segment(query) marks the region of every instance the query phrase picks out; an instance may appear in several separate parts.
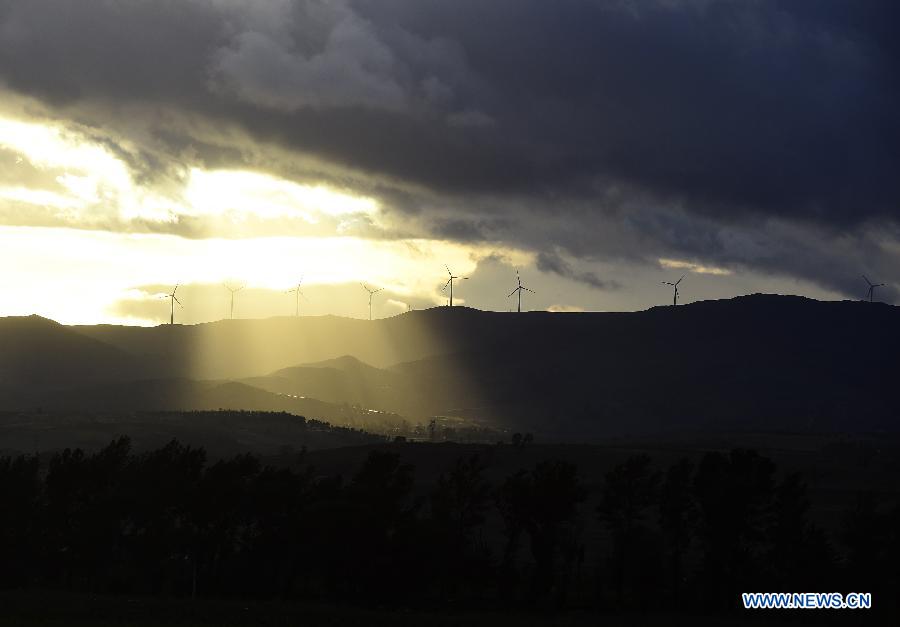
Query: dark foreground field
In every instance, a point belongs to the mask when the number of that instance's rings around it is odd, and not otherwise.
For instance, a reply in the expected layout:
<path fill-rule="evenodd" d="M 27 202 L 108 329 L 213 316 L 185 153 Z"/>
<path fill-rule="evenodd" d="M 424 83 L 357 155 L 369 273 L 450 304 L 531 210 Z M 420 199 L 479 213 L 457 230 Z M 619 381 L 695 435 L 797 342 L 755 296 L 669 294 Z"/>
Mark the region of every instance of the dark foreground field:
<path fill-rule="evenodd" d="M 898 527 L 896 442 L 888 438 L 839 440 L 770 435 L 743 435 L 743 445 L 764 444 L 764 454 L 748 449 L 721 450 L 717 441 L 620 442 L 606 446 L 539 444 L 458 445 L 402 442 L 300 453 L 264 461 L 250 455 L 207 462 L 203 451 L 174 443 L 157 450 L 134 452 L 124 438 L 99 451 L 0 459 L 0 626 L 311 625 L 610 625 L 692 625 L 897 624 Z M 872 592 L 873 610 L 745 611 L 739 607 L 740 591 Z"/>
<path fill-rule="evenodd" d="M 879 614 L 864 611 L 750 612 L 727 615 L 702 615 L 647 613 L 616 614 L 574 610 L 565 612 L 537 614 L 517 611 L 483 610 L 456 613 L 352 608 L 319 604 L 240 601 L 201 601 L 113 597 L 57 593 L 7 592 L 0 593 L 0 627 L 160 627 L 164 626 L 271 627 L 301 626 L 306 627 L 342 627 L 346 626 L 385 627 L 449 627 L 453 626 L 494 627 L 513 625 L 520 627 L 579 627 L 584 626 L 629 627 L 657 626 L 736 627 L 746 625 L 884 625 Z"/>

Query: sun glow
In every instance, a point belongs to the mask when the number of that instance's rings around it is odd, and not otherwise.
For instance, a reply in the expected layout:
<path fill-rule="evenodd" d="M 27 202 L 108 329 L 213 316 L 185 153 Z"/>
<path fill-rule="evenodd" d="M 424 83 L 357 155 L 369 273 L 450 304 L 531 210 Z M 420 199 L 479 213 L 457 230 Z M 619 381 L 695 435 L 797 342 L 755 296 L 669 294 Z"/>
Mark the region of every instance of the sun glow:
<path fill-rule="evenodd" d="M 169 235 L 126 234 L 56 228 L 0 227 L 0 258 L 16 261 L 15 272 L 0 275 L 0 311 L 7 315 L 39 314 L 67 323 L 124 321 L 115 312 L 116 302 L 141 294 L 143 298 L 156 298 L 157 294 L 140 292 L 139 286 L 182 283 L 219 285 L 226 280 L 239 280 L 250 288 L 283 291 L 295 285 L 302 275 L 304 286 L 369 283 L 383 287 L 396 294 L 432 298 L 435 305 L 443 301 L 436 290 L 445 262 L 465 273 L 474 271 L 478 257 L 495 251 L 430 240 L 399 241 L 375 241 L 352 237 L 220 239 L 193 240 Z"/>
<path fill-rule="evenodd" d="M 276 231 L 292 228 L 298 235 L 310 235 L 296 221 L 310 225 L 324 224 L 323 228 L 336 235 L 361 216 L 374 225 L 377 221 L 378 203 L 373 199 L 320 185 L 305 185 L 260 172 L 229 169 L 207 171 L 197 167 L 175 168 L 176 185 L 167 187 L 165 193 L 136 181 L 123 157 L 113 152 L 102 140 L 90 137 L 86 130 L 66 129 L 51 124 L 0 117 L 0 149 L 16 154 L 15 168 L 34 170 L 40 180 L 28 187 L 17 184 L 0 186 L 0 202 L 24 204 L 53 210 L 54 217 L 71 226 L 93 229 L 117 220 L 123 230 L 142 230 L 144 222 L 176 225 L 187 218 L 203 236 L 242 236 L 234 227 L 247 228 L 248 223 L 255 223 L 244 235 L 257 236 L 260 223 L 277 222 Z M 128 146 L 119 146 L 118 151 L 129 152 Z"/>
<path fill-rule="evenodd" d="M 47 169 L 58 168 L 92 172 L 99 178 L 121 185 L 130 184 L 130 176 L 124 163 L 98 144 L 88 141 L 84 137 L 51 125 L 0 117 L 0 146 L 18 153 L 36 166 Z"/>
<path fill-rule="evenodd" d="M 114 222 L 126 223 L 135 219 L 163 222 L 174 220 L 176 203 L 151 189 L 136 184 L 127 164 L 98 139 L 92 139 L 83 131 L 66 129 L 51 124 L 23 121 L 0 117 L 0 148 L 18 155 L 14 167 L 21 170 L 32 169 L 41 179 L 31 187 L 11 186 L 0 187 L 0 201 L 24 204 L 51 210 L 58 221 L 85 228 L 94 228 Z"/>
<path fill-rule="evenodd" d="M 191 172 L 184 196 L 186 204 L 185 212 L 191 215 L 217 215 L 232 214 L 239 220 L 249 215 L 265 219 L 298 217 L 312 224 L 318 223 L 322 215 L 336 217 L 357 214 L 374 215 L 379 207 L 374 200 L 332 190 L 322 186 L 302 185 L 262 173 L 230 170 L 205 171 L 195 168 Z"/>
<path fill-rule="evenodd" d="M 429 239 L 369 239 L 357 235 L 354 226 L 380 227 L 381 208 L 375 199 L 322 185 L 303 184 L 258 171 L 227 169 L 205 170 L 195 166 L 178 168 L 164 186 L 133 175 L 129 148 L 92 135 L 90 129 L 0 116 L 0 157 L 12 167 L 0 181 L 0 262 L 13 271 L 0 274 L 0 313 L 11 316 L 36 313 L 67 323 L 115 322 L 145 324 L 160 320 L 166 307 L 148 306 L 161 298 L 162 286 L 181 284 L 212 289 L 229 280 L 237 281 L 275 302 L 302 277 L 305 287 L 346 285 L 357 289 L 360 282 L 385 288 L 385 313 L 403 311 L 413 298 L 419 305 L 444 303 L 440 289 L 445 263 L 464 276 L 474 271 L 480 258 L 501 253 L 521 264 L 531 260 L 528 254 L 499 246 L 459 244 Z M 335 295 L 335 308 L 324 313 L 357 315 L 355 294 Z M 282 315 L 284 306 L 257 308 L 252 315 Z M 121 303 L 144 302 L 147 306 L 129 309 Z M 212 308 L 201 315 L 221 316 L 220 308 Z"/>

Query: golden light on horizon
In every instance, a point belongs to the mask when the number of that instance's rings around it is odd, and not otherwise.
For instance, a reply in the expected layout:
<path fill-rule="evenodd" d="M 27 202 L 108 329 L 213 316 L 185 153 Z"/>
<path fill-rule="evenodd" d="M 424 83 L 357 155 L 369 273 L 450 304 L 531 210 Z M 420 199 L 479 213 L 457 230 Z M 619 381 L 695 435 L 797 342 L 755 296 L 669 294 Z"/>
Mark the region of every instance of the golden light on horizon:
<path fill-rule="evenodd" d="M 657 279 L 643 274 L 671 270 L 692 272 L 707 283 L 692 285 L 691 297 L 728 295 L 733 289 L 715 279 L 740 280 L 731 270 L 695 260 L 661 258 L 627 278 L 629 286 L 650 285 L 635 298 L 632 290 L 598 290 L 578 282 L 580 276 L 623 274 L 620 267 L 598 264 L 585 273 L 574 269 L 567 277 L 536 266 L 537 253 L 507 243 L 458 241 L 405 237 L 404 213 L 387 211 L 375 197 L 313 180 L 294 181 L 257 169 L 205 169 L 197 163 L 175 161 L 155 179 L 142 178 L 135 169 L 136 148 L 125 142 L 116 147 L 99 132 L 71 123 L 14 117 L 0 112 L 0 159 L 6 167 L 0 175 L 0 261 L 8 271 L 0 273 L 0 315 L 38 314 L 66 323 L 156 324 L 168 320 L 168 312 L 159 300 L 164 288 L 180 282 L 211 302 L 182 313 L 181 321 L 198 322 L 226 317 L 218 295 L 203 288 L 234 280 L 247 285 L 237 317 L 288 315 L 297 304 L 282 295 L 302 278 L 306 289 L 327 289 L 320 299 L 303 307 L 308 313 L 368 317 L 357 293 L 360 281 L 386 289 L 378 314 L 390 315 L 406 309 L 444 304 L 445 263 L 464 276 L 473 274 L 482 259 L 501 259 L 504 266 L 482 272 L 485 283 L 476 290 L 470 280 L 455 296 L 455 303 L 502 311 L 509 308 L 504 282 L 512 280 L 515 267 L 532 274 L 539 287 L 536 307 L 554 310 L 630 309 L 658 303 Z M 568 258 L 565 263 L 575 269 L 578 260 Z"/>
<path fill-rule="evenodd" d="M 7 315 L 40 314 L 65 323 L 117 322 L 122 323 L 147 323 L 151 321 L 122 318 L 110 310 L 120 300 L 140 293 L 151 299 L 158 295 L 139 292 L 143 285 L 205 284 L 218 285 L 227 280 L 238 280 L 255 289 L 282 291 L 294 286 L 301 275 L 305 286 L 353 284 L 363 281 L 389 289 L 393 293 L 429 298 L 437 305 L 442 300 L 435 290 L 445 261 L 465 274 L 474 270 L 479 255 L 490 251 L 441 241 L 375 241 L 352 237 L 217 239 L 194 240 L 169 235 L 129 234 L 58 228 L 0 227 L 0 247 L 4 258 L 17 260 L 17 271 L 0 276 L 0 309 Z M 510 252 L 516 258 L 525 258 L 525 253 Z"/>
<path fill-rule="evenodd" d="M 151 324 L 163 318 L 122 315 L 117 304 L 123 300 L 159 300 L 159 294 L 148 286 L 173 284 L 218 285 L 227 280 L 239 280 L 251 289 L 282 291 L 294 285 L 302 275 L 305 287 L 367 283 L 388 289 L 395 295 L 430 299 L 435 305 L 443 301 L 435 289 L 446 263 L 465 274 L 474 271 L 478 258 L 497 252 L 497 248 L 423 239 L 369 239 L 350 234 L 357 221 L 378 227 L 381 208 L 375 199 L 320 184 L 303 184 L 254 170 L 184 168 L 180 185 L 158 188 L 135 179 L 125 159 L 80 127 L 0 116 L 0 150 L 14 155 L 14 168 L 21 168 L 19 180 L 0 182 L 0 211 L 12 216 L 12 225 L 0 225 L 0 260 L 15 271 L 0 274 L 0 311 L 4 315 L 40 314 L 65 323 L 96 323 Z M 17 225 L 16 214 L 44 216 L 35 224 Z M 530 257 L 525 253 L 505 250 L 521 264 Z"/>

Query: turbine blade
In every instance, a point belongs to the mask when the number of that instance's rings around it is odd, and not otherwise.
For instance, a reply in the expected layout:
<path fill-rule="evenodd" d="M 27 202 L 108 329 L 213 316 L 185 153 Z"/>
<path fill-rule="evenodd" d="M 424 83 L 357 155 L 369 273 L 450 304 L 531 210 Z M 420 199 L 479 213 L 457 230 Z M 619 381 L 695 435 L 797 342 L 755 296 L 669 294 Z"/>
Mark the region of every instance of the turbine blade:
<path fill-rule="evenodd" d="M 516 293 L 520 288 L 516 288 L 507 296 L 510 297 Z"/>
<path fill-rule="evenodd" d="M 677 285 L 684 279 L 686 275 L 682 275 L 682 277 L 674 284 Z"/>
<path fill-rule="evenodd" d="M 521 288 L 532 293 L 537 293 L 535 292 L 529 288 L 525 287 L 523 287 Z"/>
<path fill-rule="evenodd" d="M 861 275 L 867 283 L 868 283 L 871 287 L 872 283 L 866 276 L 867 275 Z"/>

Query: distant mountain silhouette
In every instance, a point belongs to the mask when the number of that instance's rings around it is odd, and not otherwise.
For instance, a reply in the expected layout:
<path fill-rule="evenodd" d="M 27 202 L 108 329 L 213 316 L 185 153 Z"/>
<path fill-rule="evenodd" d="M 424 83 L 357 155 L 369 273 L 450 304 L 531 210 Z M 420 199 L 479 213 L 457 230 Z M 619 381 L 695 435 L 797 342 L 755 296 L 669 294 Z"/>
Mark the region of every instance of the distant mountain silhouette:
<path fill-rule="evenodd" d="M 167 376 L 184 376 L 200 379 L 236 379 L 257 376 L 285 368 L 333 359 L 346 355 L 351 355 L 369 364 L 384 366 L 453 350 L 452 341 L 435 332 L 436 310 L 429 310 L 373 321 L 328 316 L 275 318 L 254 320 L 226 320 L 190 326 L 162 325 L 155 327 L 131 327 L 106 325 L 71 327 L 82 334 L 133 354 L 155 359 L 166 368 Z M 454 318 L 464 313 L 461 309 L 452 313 Z M 482 312 L 468 311 L 477 316 Z"/>
<path fill-rule="evenodd" d="M 597 437 L 610 434 L 694 430 L 773 430 L 817 432 L 899 430 L 900 403 L 892 392 L 900 349 L 900 308 L 861 302 L 821 302 L 798 297 L 755 295 L 631 313 L 498 313 L 442 307 L 370 322 L 331 317 L 225 321 L 196 326 L 124 327 L 61 327 L 47 321 L 32 322 L 39 330 L 15 339 L 25 368 L 15 369 L 16 359 L 5 356 L 0 386 L 21 383 L 39 395 L 67 380 L 61 373 L 73 372 L 71 384 L 90 371 L 90 382 L 122 382 L 133 369 L 151 371 L 142 378 L 234 379 L 238 381 L 212 391 L 201 386 L 187 392 L 192 408 L 227 401 L 227 406 L 287 410 L 293 396 L 322 400 L 326 409 L 343 403 L 397 413 L 421 421 L 433 415 L 455 416 L 567 438 Z M 155 407 L 168 395 L 142 383 L 141 392 L 108 392 Z M 0 342 L 10 343 L 16 324 L 0 323 Z M 64 360 L 57 364 L 55 343 Z"/>
<path fill-rule="evenodd" d="M 141 378 L 153 372 L 156 366 L 153 360 L 142 360 L 120 348 L 86 336 L 70 327 L 37 316 L 0 318 L 0 387 L 11 388 L 22 386 L 69 386 L 98 381 L 127 380 Z"/>

